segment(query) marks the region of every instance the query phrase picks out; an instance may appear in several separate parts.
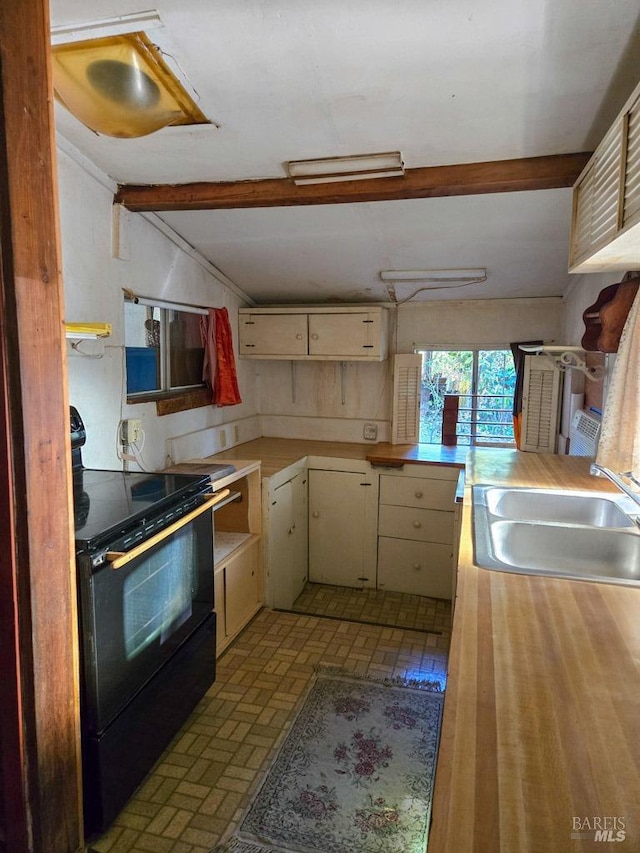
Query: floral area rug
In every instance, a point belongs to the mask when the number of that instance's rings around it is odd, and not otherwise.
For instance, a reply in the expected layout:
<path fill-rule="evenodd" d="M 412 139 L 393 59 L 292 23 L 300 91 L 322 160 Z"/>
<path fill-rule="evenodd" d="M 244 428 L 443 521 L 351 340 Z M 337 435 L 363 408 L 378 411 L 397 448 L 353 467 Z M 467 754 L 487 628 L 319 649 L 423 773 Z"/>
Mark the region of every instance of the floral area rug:
<path fill-rule="evenodd" d="M 432 791 L 442 711 L 443 696 L 430 681 L 419 687 L 347 677 L 321 676 L 315 682 L 274 763 L 234 837 L 212 853 L 263 853 L 267 851 L 291 851 L 295 853 L 425 853 L 429 826 Z"/>

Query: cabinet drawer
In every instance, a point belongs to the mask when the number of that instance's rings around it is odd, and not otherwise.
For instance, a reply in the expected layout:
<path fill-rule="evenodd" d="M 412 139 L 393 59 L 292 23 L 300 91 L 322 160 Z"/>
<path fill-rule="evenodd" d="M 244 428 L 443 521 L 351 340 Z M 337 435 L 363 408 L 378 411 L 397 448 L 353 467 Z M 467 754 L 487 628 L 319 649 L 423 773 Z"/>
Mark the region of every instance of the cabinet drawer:
<path fill-rule="evenodd" d="M 391 505 L 429 509 L 453 511 L 457 479 L 451 480 L 380 475 L 380 503 Z"/>
<path fill-rule="evenodd" d="M 378 588 L 390 591 L 447 599 L 451 599 L 452 581 L 452 563 L 451 556 L 452 550 L 450 545 L 416 542 L 379 536 L 378 559 Z"/>
<path fill-rule="evenodd" d="M 387 536 L 397 538 L 446 544 L 450 546 L 453 542 L 454 530 L 454 511 L 448 512 L 408 507 L 381 505 L 379 509 L 379 519 L 378 532 L 380 536 Z"/>

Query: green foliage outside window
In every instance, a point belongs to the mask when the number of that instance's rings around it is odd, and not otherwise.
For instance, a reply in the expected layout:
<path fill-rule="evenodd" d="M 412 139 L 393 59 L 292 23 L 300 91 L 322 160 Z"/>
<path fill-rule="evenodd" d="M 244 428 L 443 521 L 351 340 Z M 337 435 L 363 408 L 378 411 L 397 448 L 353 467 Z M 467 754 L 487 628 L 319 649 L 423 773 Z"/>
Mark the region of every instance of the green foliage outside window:
<path fill-rule="evenodd" d="M 441 444 L 442 416 L 445 395 L 459 395 L 458 444 L 513 444 L 512 404 L 515 385 L 515 370 L 510 350 L 479 349 L 475 350 L 435 350 L 421 351 L 423 359 L 421 401 L 420 442 Z"/>

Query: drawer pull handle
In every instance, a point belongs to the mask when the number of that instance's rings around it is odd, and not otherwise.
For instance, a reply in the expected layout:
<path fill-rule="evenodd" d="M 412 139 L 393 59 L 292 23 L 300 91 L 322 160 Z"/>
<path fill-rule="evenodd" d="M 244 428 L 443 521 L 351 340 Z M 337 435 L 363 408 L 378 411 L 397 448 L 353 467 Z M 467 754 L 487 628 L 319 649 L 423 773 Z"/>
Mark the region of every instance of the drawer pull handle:
<path fill-rule="evenodd" d="M 421 491 L 416 491 L 415 493 L 415 497 L 419 499 L 423 497 L 423 492 Z"/>
<path fill-rule="evenodd" d="M 317 333 L 312 333 L 310 336 L 312 340 L 318 340 L 319 336 Z"/>
<path fill-rule="evenodd" d="M 414 570 L 420 570 L 421 568 L 421 564 L 419 563 L 414 563 L 413 566 Z"/>
<path fill-rule="evenodd" d="M 302 340 L 303 337 L 302 334 L 298 333 L 297 335 L 296 333 L 296 339 L 298 340 Z"/>
<path fill-rule="evenodd" d="M 420 521 L 414 521 L 413 524 L 414 528 L 419 529 L 422 525 Z"/>
<path fill-rule="evenodd" d="M 312 513 L 312 517 L 314 518 L 318 518 L 319 516 L 319 512 L 317 511 L 313 511 Z"/>

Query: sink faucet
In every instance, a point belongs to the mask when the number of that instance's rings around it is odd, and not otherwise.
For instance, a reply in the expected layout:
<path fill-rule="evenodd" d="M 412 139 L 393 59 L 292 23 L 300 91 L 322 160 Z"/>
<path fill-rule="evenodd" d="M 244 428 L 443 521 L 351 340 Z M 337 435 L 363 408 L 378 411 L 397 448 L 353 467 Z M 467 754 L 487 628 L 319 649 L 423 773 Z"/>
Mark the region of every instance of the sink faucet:
<path fill-rule="evenodd" d="M 640 493 L 634 491 L 622 478 L 625 477 L 640 488 L 640 483 L 635 477 L 632 472 L 622 472 L 616 473 L 605 467 L 593 462 L 590 467 L 590 474 L 594 476 L 605 477 L 611 481 L 640 507 Z M 640 527 L 640 520 L 636 518 L 636 522 Z"/>

